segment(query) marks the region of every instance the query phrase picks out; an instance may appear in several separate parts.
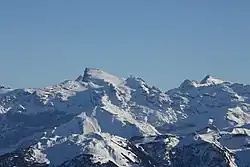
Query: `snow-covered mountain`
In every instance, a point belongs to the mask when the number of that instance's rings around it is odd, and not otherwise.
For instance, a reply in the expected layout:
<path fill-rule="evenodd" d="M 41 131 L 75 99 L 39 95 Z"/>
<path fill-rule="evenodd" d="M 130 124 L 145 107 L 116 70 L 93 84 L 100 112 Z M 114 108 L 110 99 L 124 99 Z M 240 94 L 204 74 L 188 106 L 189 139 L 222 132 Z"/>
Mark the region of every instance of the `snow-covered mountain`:
<path fill-rule="evenodd" d="M 0 167 L 14 166 L 19 167 L 31 166 L 52 167 L 78 167 L 82 166 L 91 167 L 122 166 L 137 167 L 141 166 L 154 167 L 184 167 L 189 166 L 193 167 L 224 166 L 233 167 L 237 166 L 244 167 L 250 166 L 250 161 L 248 157 L 250 145 L 250 86 L 236 83 L 227 82 L 207 75 L 201 82 L 186 80 L 177 88 L 164 92 L 153 86 L 148 85 L 143 79 L 136 77 L 120 78 L 107 73 L 99 69 L 86 68 L 83 74 L 73 80 L 68 80 L 61 83 L 44 88 L 15 89 L 0 87 Z"/>

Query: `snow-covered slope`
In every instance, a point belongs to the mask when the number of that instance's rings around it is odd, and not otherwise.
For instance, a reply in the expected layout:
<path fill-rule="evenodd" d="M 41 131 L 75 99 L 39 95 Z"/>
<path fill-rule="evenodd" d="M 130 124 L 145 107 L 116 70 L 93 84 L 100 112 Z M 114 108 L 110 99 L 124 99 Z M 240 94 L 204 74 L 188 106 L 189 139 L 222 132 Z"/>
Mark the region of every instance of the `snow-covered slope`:
<path fill-rule="evenodd" d="M 0 92 L 0 154 L 7 165 L 11 158 L 15 157 L 17 152 L 21 154 L 28 150 L 32 152 L 28 155 L 32 162 L 41 165 L 70 167 L 80 165 L 88 162 L 89 166 L 107 165 L 126 166 L 178 166 L 181 158 L 183 163 L 199 161 L 199 166 L 208 166 L 213 160 L 214 153 L 220 158 L 221 166 L 242 166 L 250 164 L 247 157 L 249 146 L 248 142 L 250 131 L 249 127 L 250 119 L 250 86 L 228 82 L 207 75 L 201 82 L 186 80 L 177 88 L 164 92 L 153 86 L 148 85 L 143 79 L 131 76 L 126 79 L 114 76 L 99 69 L 87 68 L 76 80 L 69 80 L 45 88 L 13 89 L 1 87 Z M 209 150 L 209 160 L 202 159 L 200 155 L 205 154 L 204 150 Z M 183 154 L 172 155 L 172 150 L 180 150 Z M 18 162 L 27 163 L 18 159 L 28 159 L 23 156 L 16 156 Z M 194 147 L 201 151 L 199 155 L 194 152 Z M 186 152 L 197 158 L 186 157 Z M 172 133 L 172 138 L 164 135 Z M 135 138 L 145 139 L 137 142 Z M 231 159 L 236 156 L 236 161 Z"/>

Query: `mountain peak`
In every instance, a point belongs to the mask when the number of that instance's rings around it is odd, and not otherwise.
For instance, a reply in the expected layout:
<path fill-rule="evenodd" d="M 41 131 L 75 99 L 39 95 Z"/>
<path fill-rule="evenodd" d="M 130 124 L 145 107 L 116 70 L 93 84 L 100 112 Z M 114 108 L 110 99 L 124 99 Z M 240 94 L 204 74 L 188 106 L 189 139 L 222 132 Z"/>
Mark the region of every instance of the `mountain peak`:
<path fill-rule="evenodd" d="M 192 81 L 188 79 L 184 80 L 183 82 L 179 87 L 179 88 L 187 90 L 185 89 L 187 89 L 191 88 L 196 87 L 197 83 L 194 82 L 196 81 Z"/>
<path fill-rule="evenodd" d="M 7 88 L 5 86 L 1 85 L 0 84 L 0 89 L 2 89 Z"/>
<path fill-rule="evenodd" d="M 78 81 L 88 82 L 88 78 L 90 78 L 93 74 L 102 73 L 102 71 L 100 69 L 96 68 L 85 68 L 84 72 L 82 73 L 84 74 L 82 74 L 75 80 Z"/>
<path fill-rule="evenodd" d="M 220 84 L 224 82 L 224 81 L 214 77 L 210 75 L 206 75 L 204 79 L 199 83 L 202 84 Z"/>
<path fill-rule="evenodd" d="M 84 73 L 77 78 L 76 81 L 88 82 L 92 82 L 97 84 L 101 81 L 107 82 L 115 84 L 120 84 L 122 82 L 122 78 L 121 80 L 120 78 L 106 72 L 105 72 L 98 68 L 85 68 Z"/>

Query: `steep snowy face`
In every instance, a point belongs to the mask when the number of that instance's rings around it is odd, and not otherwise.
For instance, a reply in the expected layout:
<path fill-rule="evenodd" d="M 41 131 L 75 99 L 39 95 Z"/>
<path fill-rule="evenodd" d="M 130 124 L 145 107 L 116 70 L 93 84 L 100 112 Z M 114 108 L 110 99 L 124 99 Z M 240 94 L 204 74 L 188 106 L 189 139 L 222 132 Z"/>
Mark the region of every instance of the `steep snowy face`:
<path fill-rule="evenodd" d="M 62 83 L 39 89 L 18 89 L 0 88 L 0 155 L 8 156 L 15 156 L 16 150 L 25 150 L 31 146 L 34 157 L 43 157 L 44 161 L 38 164 L 52 165 L 69 167 L 87 162 L 91 165 L 141 166 L 159 165 L 168 167 L 171 163 L 178 167 L 179 158 L 183 159 L 183 165 L 192 158 L 183 158 L 189 153 L 195 157 L 193 161 L 205 166 L 211 163 L 214 156 L 219 157 L 222 165 L 227 166 L 231 163 L 226 157 L 236 157 L 243 160 L 235 163 L 250 164 L 244 155 L 248 152 L 248 148 L 250 116 L 250 86 L 222 81 L 208 75 L 201 82 L 186 80 L 178 87 L 165 93 L 153 86 L 148 85 L 143 79 L 131 76 L 124 79 L 94 68 L 86 68 L 83 74 L 75 80 L 67 80 Z M 200 155 L 206 152 L 203 150 L 212 150 L 209 161 L 205 161 Z M 199 133 L 202 140 L 189 140 L 188 136 Z M 134 141 L 134 136 L 141 136 L 144 141 Z M 170 150 L 178 150 L 182 153 L 172 155 Z M 201 154 L 196 154 L 193 148 L 197 147 Z M 165 133 L 172 134 L 161 138 Z M 183 147 L 182 142 L 189 143 Z"/>
<path fill-rule="evenodd" d="M 80 155 L 68 161 L 67 161 L 57 167 L 82 167 L 80 166 L 89 167 L 120 167 L 118 166 L 114 163 L 111 161 L 109 161 L 105 163 L 96 162 L 96 163 L 91 161 L 91 158 L 94 156 L 90 155 L 89 155 L 84 154 Z"/>
<path fill-rule="evenodd" d="M 41 151 L 33 148 L 26 148 L 28 149 L 17 150 L 11 153 L 8 153 L 0 157 L 0 166 L 3 167 L 49 167 L 49 162 L 46 157 L 46 155 L 40 152 Z"/>
<path fill-rule="evenodd" d="M 156 166 L 167 167 L 191 167 L 189 166 L 200 167 L 218 166 L 227 167 L 237 167 L 235 160 L 235 155 L 226 148 L 219 143 L 216 138 L 211 140 L 214 136 L 210 136 L 206 133 L 204 134 L 190 134 L 184 137 L 180 137 L 173 135 L 169 134 L 156 136 L 146 137 L 133 137 L 130 141 L 143 151 L 148 153 L 155 161 L 152 161 L 152 165 L 154 162 Z"/>
<path fill-rule="evenodd" d="M 235 160 L 235 155 L 221 145 L 217 142 L 212 142 L 202 137 L 196 140 L 194 136 L 180 137 L 172 135 L 164 135 L 145 137 L 134 137 L 129 141 L 122 138 L 101 133 L 91 133 L 93 134 L 74 136 L 69 140 L 56 140 L 47 148 L 44 147 L 45 139 L 41 140 L 36 144 L 26 149 L 22 149 L 0 156 L 0 166 L 14 166 L 21 167 L 25 166 L 56 167 L 79 167 L 83 165 L 89 167 L 118 167 L 122 166 L 141 167 L 183 167 L 196 166 L 207 167 L 212 165 L 216 166 L 231 167 L 237 167 Z M 68 150 L 63 153 L 62 150 Z"/>
<path fill-rule="evenodd" d="M 137 156 L 131 150 L 127 149 L 128 145 L 128 141 L 122 138 L 103 133 L 89 133 L 84 135 L 78 134 L 73 134 L 66 137 L 57 136 L 55 131 L 55 134 L 50 134 L 44 135 L 39 141 L 36 145 L 32 146 L 45 154 L 51 165 L 59 165 L 76 157 L 83 154 L 92 155 L 91 160 L 94 164 L 99 162 L 103 163 L 112 162 L 118 166 L 129 166 L 130 164 L 134 164 L 139 163 Z M 61 150 L 66 150 L 62 153 Z"/>
<path fill-rule="evenodd" d="M 170 151 L 170 159 L 171 165 L 169 166 L 176 167 L 181 167 L 185 166 L 200 167 L 217 166 L 226 167 L 237 167 L 237 164 L 235 163 L 235 159 L 234 155 L 220 145 L 214 143 L 209 143 L 204 141 L 193 143 L 189 145 L 178 146 Z"/>

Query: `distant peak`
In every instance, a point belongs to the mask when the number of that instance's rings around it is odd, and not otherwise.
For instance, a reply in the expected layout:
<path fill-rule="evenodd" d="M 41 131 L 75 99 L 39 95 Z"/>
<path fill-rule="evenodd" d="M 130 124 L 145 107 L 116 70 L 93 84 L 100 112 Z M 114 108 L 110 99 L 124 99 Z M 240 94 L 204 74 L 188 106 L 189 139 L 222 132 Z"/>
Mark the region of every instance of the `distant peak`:
<path fill-rule="evenodd" d="M 76 81 L 80 81 L 87 82 L 89 78 L 90 78 L 92 74 L 99 73 L 100 73 L 104 72 L 97 68 L 85 68 L 84 72 L 76 79 Z"/>
<path fill-rule="evenodd" d="M 6 86 L 0 85 L 0 89 L 4 89 L 5 87 Z"/>
<path fill-rule="evenodd" d="M 211 75 L 206 75 L 202 80 L 200 83 L 206 83 L 206 81 L 214 79 L 215 78 Z"/>
<path fill-rule="evenodd" d="M 196 87 L 197 83 L 194 81 L 192 81 L 187 79 L 183 81 L 183 83 L 178 87 L 182 89 L 187 89 L 191 88 Z"/>
<path fill-rule="evenodd" d="M 136 88 L 140 86 L 145 84 L 145 81 L 141 78 L 132 76 L 131 74 L 125 81 L 126 81 L 126 85 L 132 88 Z"/>
<path fill-rule="evenodd" d="M 96 73 L 105 72 L 98 68 L 85 68 L 84 73 L 85 74 L 94 73 L 98 72 Z"/>
<path fill-rule="evenodd" d="M 0 85 L 0 89 L 12 89 L 9 87 L 5 87 L 4 85 Z"/>
<path fill-rule="evenodd" d="M 87 67 L 82 74 L 77 77 L 76 81 L 84 81 L 85 79 L 86 71 Z"/>
<path fill-rule="evenodd" d="M 210 75 L 206 75 L 204 79 L 199 83 L 202 84 L 220 84 L 224 82 L 224 81 L 214 77 Z"/>
<path fill-rule="evenodd" d="M 106 72 L 105 72 L 98 68 L 85 68 L 84 73 L 77 78 L 76 81 L 89 82 L 89 81 L 93 82 L 97 84 L 101 84 L 100 81 L 102 81 L 109 82 L 114 84 L 118 84 L 122 82 L 122 78 L 121 80 L 120 78 Z"/>

